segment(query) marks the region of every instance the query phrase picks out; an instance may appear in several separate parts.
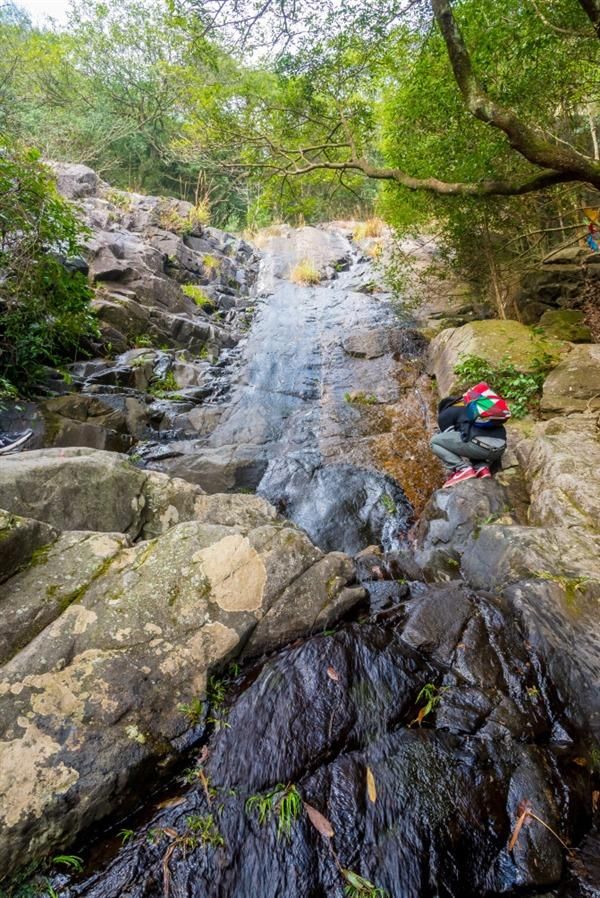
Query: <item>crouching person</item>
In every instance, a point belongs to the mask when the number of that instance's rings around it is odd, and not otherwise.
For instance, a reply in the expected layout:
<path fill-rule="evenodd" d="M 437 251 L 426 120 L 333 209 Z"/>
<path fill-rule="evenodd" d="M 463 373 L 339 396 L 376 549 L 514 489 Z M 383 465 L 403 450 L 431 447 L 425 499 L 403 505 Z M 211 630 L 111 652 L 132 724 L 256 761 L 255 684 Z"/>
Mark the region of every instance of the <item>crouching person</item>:
<path fill-rule="evenodd" d="M 442 399 L 438 408 L 438 425 L 441 431 L 433 437 L 430 443 L 431 449 L 442 462 L 449 475 L 442 487 L 448 488 L 464 480 L 490 477 L 498 467 L 507 444 L 506 430 L 503 423 L 511 416 L 505 401 L 490 389 L 487 384 L 481 383 L 470 389 L 462 396 L 452 396 Z"/>

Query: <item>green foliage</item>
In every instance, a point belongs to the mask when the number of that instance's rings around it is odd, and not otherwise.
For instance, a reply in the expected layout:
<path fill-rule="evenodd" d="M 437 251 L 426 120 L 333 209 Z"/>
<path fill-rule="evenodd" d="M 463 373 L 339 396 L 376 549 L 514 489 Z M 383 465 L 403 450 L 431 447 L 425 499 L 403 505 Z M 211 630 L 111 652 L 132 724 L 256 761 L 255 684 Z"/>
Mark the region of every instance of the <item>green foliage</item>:
<path fill-rule="evenodd" d="M 215 822 L 212 814 L 208 814 L 203 816 L 191 815 L 186 817 L 187 830 L 194 835 L 201 843 L 215 848 L 224 847 L 225 843 L 224 839 Z"/>
<path fill-rule="evenodd" d="M 426 683 L 417 695 L 416 704 L 421 703 L 417 716 L 410 724 L 416 723 L 420 726 L 425 718 L 433 712 L 441 700 L 443 692 L 449 687 L 438 688 L 434 683 Z"/>
<path fill-rule="evenodd" d="M 342 867 L 341 872 L 345 881 L 344 894 L 349 898 L 389 898 L 389 893 L 384 889 L 376 886 L 370 881 L 351 870 Z"/>
<path fill-rule="evenodd" d="M 59 366 L 86 353 L 90 339 L 98 335 L 96 321 L 90 305 L 92 294 L 85 277 L 80 273 L 67 271 L 60 260 L 79 253 L 83 231 L 70 204 L 57 193 L 52 173 L 42 164 L 37 150 L 0 143 L 0 313 L 0 383 L 4 392 L 29 391 L 44 365 Z"/>
<path fill-rule="evenodd" d="M 393 499 L 389 494 L 385 493 L 379 498 L 387 514 L 392 515 L 396 513 L 397 509 L 395 503 Z"/>
<path fill-rule="evenodd" d="M 118 834 L 118 835 L 121 840 L 121 844 L 124 845 L 131 841 L 135 836 L 135 831 L 131 829 L 121 829 Z"/>
<path fill-rule="evenodd" d="M 52 864 L 63 865 L 77 872 L 83 872 L 83 861 L 79 856 L 73 855 L 57 855 L 52 858 Z"/>
<path fill-rule="evenodd" d="M 350 393 L 348 392 L 343 395 L 346 402 L 361 405 L 375 405 L 379 403 L 376 396 L 359 391 L 359 392 Z"/>
<path fill-rule="evenodd" d="M 552 356 L 545 354 L 536 359 L 532 370 L 528 373 L 518 369 L 505 357 L 497 364 L 493 364 L 487 360 L 477 356 L 464 356 L 454 370 L 465 388 L 479 381 L 486 381 L 501 395 L 508 401 L 512 416 L 517 419 L 523 417 L 530 411 L 535 408 L 536 400 L 539 399 L 545 378 L 553 363 Z"/>
<path fill-rule="evenodd" d="M 194 698 L 191 702 L 178 704 L 177 708 L 187 719 L 191 726 L 196 726 L 201 721 L 205 710 L 205 704 L 200 698 Z"/>
<path fill-rule="evenodd" d="M 153 381 L 149 388 L 149 393 L 157 398 L 163 398 L 168 397 L 168 395 L 178 390 L 178 385 L 174 374 L 172 371 L 168 371 L 161 379 Z"/>
<path fill-rule="evenodd" d="M 253 795 L 246 800 L 245 809 L 248 814 L 257 814 L 259 825 L 265 825 L 273 816 L 277 821 L 277 838 L 285 837 L 288 841 L 291 836 L 292 824 L 301 816 L 303 808 L 302 799 L 295 785 L 289 785 L 277 784 L 272 790 L 264 794 Z"/>
<path fill-rule="evenodd" d="M 153 344 L 152 338 L 147 334 L 141 334 L 134 337 L 133 344 L 135 348 L 152 348 Z"/>
<path fill-rule="evenodd" d="M 222 263 L 220 259 L 213 255 L 209 254 L 204 254 L 202 261 L 203 267 L 213 274 L 214 274 L 220 270 Z"/>
<path fill-rule="evenodd" d="M 204 291 L 201 287 L 195 284 L 186 284 L 181 287 L 183 293 L 194 302 L 197 306 L 202 307 L 212 305 L 212 300 Z"/>

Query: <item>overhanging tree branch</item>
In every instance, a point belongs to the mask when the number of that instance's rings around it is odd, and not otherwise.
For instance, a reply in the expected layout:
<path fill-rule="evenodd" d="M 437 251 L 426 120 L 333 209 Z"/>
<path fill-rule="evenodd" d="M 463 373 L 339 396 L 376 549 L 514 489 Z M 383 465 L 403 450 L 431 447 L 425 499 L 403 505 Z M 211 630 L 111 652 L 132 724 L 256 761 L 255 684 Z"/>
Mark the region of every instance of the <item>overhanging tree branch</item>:
<path fill-rule="evenodd" d="M 302 165 L 299 161 L 303 158 L 303 150 L 297 151 L 298 161 L 279 165 L 274 162 L 266 163 L 227 163 L 228 168 L 268 169 L 286 176 L 301 176 L 315 171 L 324 170 L 343 172 L 358 172 L 371 179 L 393 181 L 411 190 L 424 190 L 447 196 L 489 196 L 493 195 L 514 196 L 541 190 L 555 184 L 579 180 L 571 175 L 555 171 L 545 172 L 528 179 L 520 181 L 502 180 L 487 180 L 476 183 L 460 182 L 448 182 L 435 178 L 415 178 L 397 168 L 376 167 L 363 158 L 340 162 L 321 160 L 312 161 Z"/>
<path fill-rule="evenodd" d="M 477 119 L 504 132 L 513 148 L 530 162 L 543 168 L 569 176 L 563 180 L 579 180 L 600 188 L 600 164 L 571 147 L 557 144 L 548 139 L 541 128 L 526 123 L 511 109 L 493 100 L 485 91 L 475 75 L 469 54 L 460 29 L 453 15 L 450 0 L 432 0 L 433 12 L 446 46 L 454 76 L 466 107 Z M 597 23 L 600 28 L 600 0 L 578 0 L 591 17 L 597 13 Z"/>

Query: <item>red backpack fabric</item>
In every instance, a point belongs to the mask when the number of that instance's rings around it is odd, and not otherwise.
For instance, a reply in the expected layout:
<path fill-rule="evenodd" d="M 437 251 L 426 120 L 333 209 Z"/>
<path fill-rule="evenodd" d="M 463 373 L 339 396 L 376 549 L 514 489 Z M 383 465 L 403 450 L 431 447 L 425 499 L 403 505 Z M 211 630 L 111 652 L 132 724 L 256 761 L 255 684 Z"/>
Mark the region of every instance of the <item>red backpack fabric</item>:
<path fill-rule="evenodd" d="M 507 402 L 486 383 L 481 382 L 467 390 L 463 396 L 468 419 L 476 424 L 492 426 L 506 421 L 512 416 Z"/>

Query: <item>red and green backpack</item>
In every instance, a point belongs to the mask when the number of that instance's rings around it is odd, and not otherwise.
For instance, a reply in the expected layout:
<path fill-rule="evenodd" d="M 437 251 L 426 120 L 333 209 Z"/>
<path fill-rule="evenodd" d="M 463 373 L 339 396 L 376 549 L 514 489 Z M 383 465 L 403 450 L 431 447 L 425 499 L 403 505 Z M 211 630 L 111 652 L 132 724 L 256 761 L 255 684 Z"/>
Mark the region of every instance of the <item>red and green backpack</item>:
<path fill-rule="evenodd" d="M 470 388 L 464 393 L 463 398 L 466 408 L 467 419 L 478 426 L 497 426 L 505 422 L 512 416 L 508 404 L 500 395 L 493 391 L 487 383 L 481 382 Z"/>

